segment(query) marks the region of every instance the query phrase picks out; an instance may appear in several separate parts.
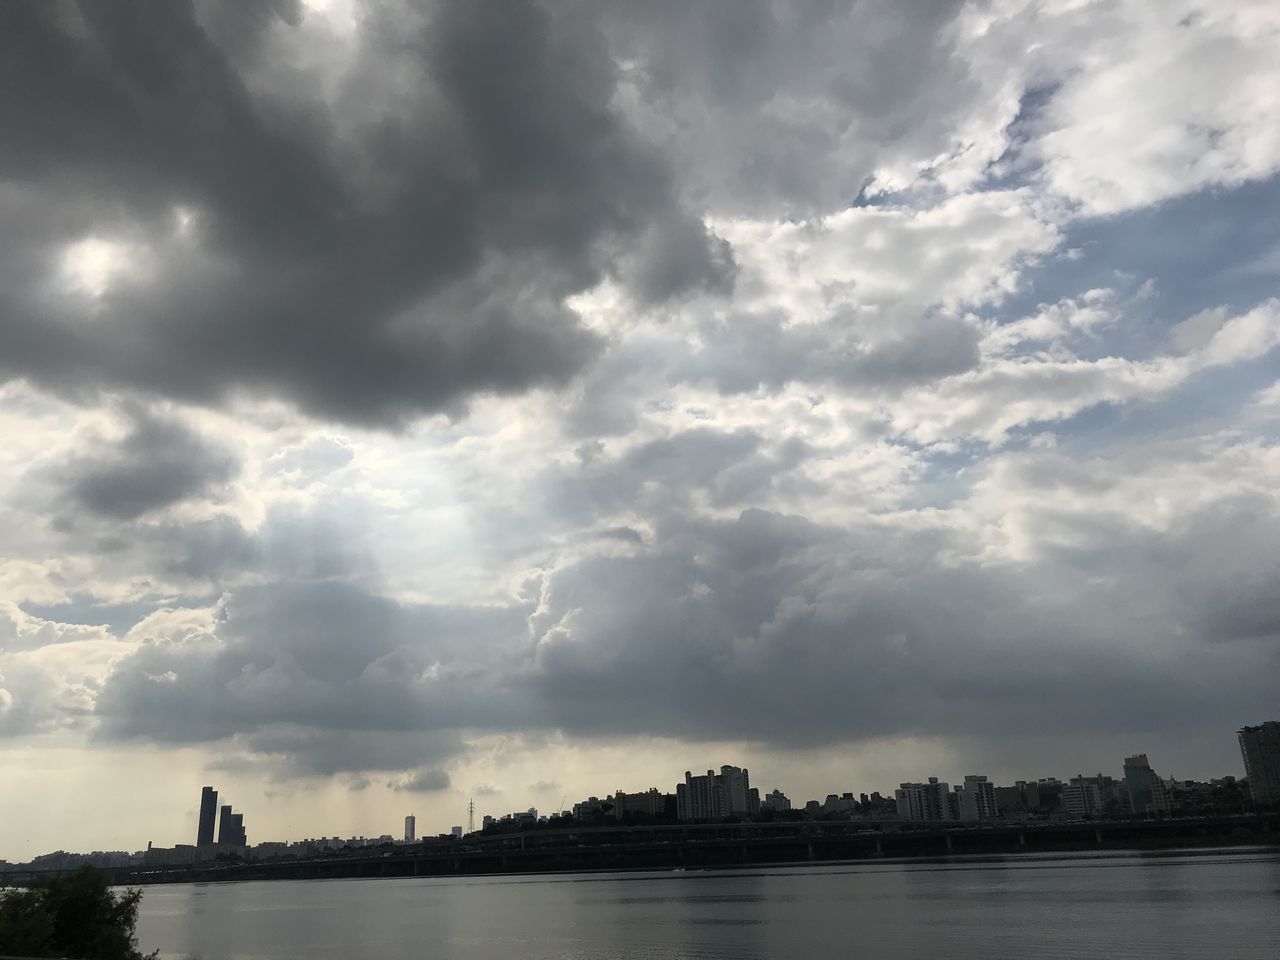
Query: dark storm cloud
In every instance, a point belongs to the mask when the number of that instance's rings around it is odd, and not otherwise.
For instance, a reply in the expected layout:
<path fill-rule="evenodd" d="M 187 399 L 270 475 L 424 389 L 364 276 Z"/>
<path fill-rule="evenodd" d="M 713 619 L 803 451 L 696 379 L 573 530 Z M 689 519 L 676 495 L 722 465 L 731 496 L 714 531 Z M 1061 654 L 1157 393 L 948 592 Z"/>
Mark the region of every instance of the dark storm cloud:
<path fill-rule="evenodd" d="M 397 603 L 355 587 L 325 584 L 244 590 L 232 597 L 210 643 L 152 641 L 118 664 L 97 700 L 101 735 L 195 743 L 229 736 L 289 774 L 366 769 L 434 769 L 461 747 L 463 731 L 561 730 L 575 736 L 627 736 L 642 715 L 645 734 L 790 745 L 909 735 L 1001 739 L 1011 728 L 1064 742 L 1102 732 L 1163 730 L 1164 736 L 1235 723 L 1241 710 L 1265 711 L 1280 653 L 1261 573 L 1236 586 L 1280 534 L 1275 519 L 1246 500 L 1223 500 L 1160 533 L 1112 508 L 1064 514 L 1052 501 L 1019 515 L 1018 526 L 1042 548 L 1016 563 L 957 560 L 977 549 L 967 529 L 874 520 L 839 528 L 756 509 L 726 520 L 700 519 L 678 509 L 656 521 L 652 540 L 627 556 L 591 556 L 547 575 L 537 604 L 455 609 Z M 1017 468 L 1028 490 L 1056 475 L 1061 488 L 1103 495 L 1099 483 L 1064 459 L 1051 457 Z M 403 753 L 418 733 L 436 738 L 427 757 Z M 1231 600 L 1231 622 L 1203 616 Z M 1205 552 L 1205 541 L 1234 547 Z M 371 746 L 385 733 L 387 750 Z"/>
<path fill-rule="evenodd" d="M 146 641 L 107 681 L 98 702 L 102 736 L 191 743 L 242 735 L 250 752 L 281 756 L 280 767 L 306 774 L 348 769 L 401 768 L 460 748 L 420 738 L 421 731 L 443 731 L 462 725 L 518 726 L 531 711 L 508 669 L 518 661 L 527 608 L 408 607 L 342 582 L 281 583 L 236 591 L 227 599 L 221 616 L 204 637 L 173 642 L 162 637 Z"/>
<path fill-rule="evenodd" d="M 231 479 L 238 469 L 238 461 L 230 452 L 208 441 L 181 423 L 139 410 L 134 412 L 130 431 L 122 441 L 58 468 L 54 472 L 73 501 L 99 517 L 127 520 L 206 493 L 212 488 Z"/>
<path fill-rule="evenodd" d="M 323 414 L 373 422 L 455 407 L 474 391 L 517 391 L 567 378 L 595 354 L 597 344 L 562 299 L 612 273 L 632 280 L 641 296 L 655 300 L 725 283 L 733 269 L 727 249 L 678 203 L 669 170 L 613 110 L 615 68 L 590 18 L 557 15 L 532 2 L 446 2 L 423 22 L 413 7 L 373 4 L 365 14 L 348 86 L 327 103 L 304 81 L 264 89 L 262 64 L 300 16 L 296 4 L 258 5 L 235 17 L 223 6 L 189 4 L 15 2 L 0 11 L 0 120 L 10 132 L 0 147 L 1 213 L 25 224 L 0 247 L 1 372 L 72 391 L 123 384 L 211 402 L 240 387 L 281 395 Z M 108 286 L 85 308 L 47 281 L 61 246 L 87 236 L 129 242 L 145 276 Z M 192 237 L 175 237 L 175 209 L 191 213 Z"/>

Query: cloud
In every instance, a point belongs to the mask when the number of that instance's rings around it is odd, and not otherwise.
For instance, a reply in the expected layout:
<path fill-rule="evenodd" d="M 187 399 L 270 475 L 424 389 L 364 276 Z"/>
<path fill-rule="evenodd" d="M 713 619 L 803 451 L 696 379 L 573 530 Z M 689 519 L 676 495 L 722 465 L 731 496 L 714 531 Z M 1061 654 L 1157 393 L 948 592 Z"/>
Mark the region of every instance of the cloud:
<path fill-rule="evenodd" d="M 150 639 L 116 664 L 95 702 L 103 737 L 205 743 L 226 738 L 285 777 L 364 769 L 434 768 L 462 755 L 473 732 L 559 730 L 576 737 L 625 737 L 641 714 L 648 735 L 748 741 L 767 746 L 960 732 L 995 739 L 1012 724 L 1068 739 L 1097 731 L 1225 723 L 1247 703 L 1262 709 L 1267 693 L 1261 679 L 1280 650 L 1271 595 L 1280 574 L 1266 558 L 1280 523 L 1271 477 L 1276 451 L 1224 437 L 1174 441 L 1083 459 L 1055 449 L 1009 452 L 980 469 L 968 495 L 944 511 L 892 513 L 829 524 L 757 509 L 715 520 L 679 507 L 654 519 L 653 540 L 629 555 L 592 554 L 543 574 L 535 604 L 451 609 L 392 600 L 335 583 L 238 591 L 206 633 Z M 1085 688 L 1092 708 L 1083 719 L 1070 709 Z"/>
<path fill-rule="evenodd" d="M 409 776 L 389 781 L 388 785 L 394 790 L 404 792 L 435 792 L 446 790 L 450 787 L 450 777 L 446 771 L 435 769 L 418 770 Z"/>
<path fill-rule="evenodd" d="M 1250 0 L 1210 11 L 1106 1 L 895 4 L 874 0 L 689 5 L 519 2 L 188 3 L 153 10 L 127 3 L 11 3 L 0 39 L 0 218 L 21 226 L 0 240 L 0 728 L 17 746 L 69 756 L 65 793 L 77 798 L 101 757 L 149 756 L 194 778 L 215 770 L 296 829 L 290 791 L 333 789 L 334 808 L 399 819 L 405 790 L 476 788 L 507 797 L 613 790 L 633 763 L 649 783 L 698 764 L 764 758 L 820 796 L 835 757 L 848 779 L 987 771 L 1040 777 L 1106 750 L 1147 749 L 1199 776 L 1230 772 L 1231 730 L 1269 710 L 1280 664 L 1276 415 L 1280 308 L 1262 274 L 1278 248 L 1272 6 Z M 50 819 L 50 844 L 95 820 Z"/>
<path fill-rule="evenodd" d="M 238 464 L 232 452 L 211 443 L 176 419 L 165 418 L 144 410 L 132 411 L 128 433 L 117 444 L 96 443 L 88 456 L 79 455 L 54 471 L 71 499 L 96 516 L 126 521 L 205 494 L 234 477 Z"/>
<path fill-rule="evenodd" d="M 2 53 L 11 76 L 0 109 L 7 127 L 23 131 L 0 156 L 3 214 L 26 223 L 23 240 L 0 249 L 6 344 L 0 375 L 23 377 L 80 395 L 95 388 L 136 387 L 211 404 L 239 391 L 280 396 L 314 412 L 350 421 L 384 422 L 461 407 L 474 393 L 513 393 L 566 380 L 595 354 L 600 344 L 562 300 L 608 275 L 632 276 L 640 299 L 655 302 L 703 287 L 722 288 L 732 270 L 730 253 L 679 200 L 669 167 L 642 142 L 611 103 L 617 70 L 589 21 L 523 3 L 442 3 L 428 15 L 395 3 L 372 4 L 350 36 L 334 40 L 345 64 L 319 85 L 307 82 L 305 59 L 291 78 L 263 68 L 301 43 L 306 16 L 242 18 L 234 32 L 206 29 L 203 7 L 175 6 L 146 17 L 129 8 L 26 4 L 12 11 Z M 74 282 L 68 289 L 51 265 L 68 263 Z"/>

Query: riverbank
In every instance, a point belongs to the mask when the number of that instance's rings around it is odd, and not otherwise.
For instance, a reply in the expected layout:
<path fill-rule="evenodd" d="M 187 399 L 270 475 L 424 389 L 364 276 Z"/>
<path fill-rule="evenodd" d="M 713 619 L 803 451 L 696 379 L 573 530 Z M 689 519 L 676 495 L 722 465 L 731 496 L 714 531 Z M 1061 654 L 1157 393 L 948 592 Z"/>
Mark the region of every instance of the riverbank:
<path fill-rule="evenodd" d="M 1280 845 L 1280 814 L 1133 821 L 992 823 L 943 826 L 886 821 L 807 821 L 776 823 L 686 824 L 545 829 L 515 833 L 475 835 L 457 840 L 433 840 L 416 845 L 337 852 L 313 857 L 253 861 L 227 860 L 196 864 L 130 868 L 107 871 L 116 884 L 137 885 L 207 881 L 450 876 L 750 867 L 873 860 L 889 861 L 961 856 L 1117 851 L 1150 851 Z M 25 882 L 11 874 L 8 882 Z"/>

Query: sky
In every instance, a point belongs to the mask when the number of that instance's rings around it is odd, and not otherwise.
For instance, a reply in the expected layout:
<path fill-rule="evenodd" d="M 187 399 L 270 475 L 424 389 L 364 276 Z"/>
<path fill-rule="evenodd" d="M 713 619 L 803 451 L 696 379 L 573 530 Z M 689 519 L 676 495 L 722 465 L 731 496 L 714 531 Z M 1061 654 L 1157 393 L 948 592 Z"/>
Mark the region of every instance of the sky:
<path fill-rule="evenodd" d="M 766 0 L 699 4 L 618 0 L 116 0 L 7 0 L 0 16 L 0 559 L 0 858 L 193 842 L 202 784 L 244 812 L 249 842 L 398 832 L 408 812 L 428 834 L 479 816 L 673 784 L 685 773 L 732 762 L 797 801 L 978 772 L 999 780 L 1109 772 L 1141 750 L 1164 777 L 1243 775 L 1235 730 L 1280 714 L 1280 8 L 1273 2 Z"/>

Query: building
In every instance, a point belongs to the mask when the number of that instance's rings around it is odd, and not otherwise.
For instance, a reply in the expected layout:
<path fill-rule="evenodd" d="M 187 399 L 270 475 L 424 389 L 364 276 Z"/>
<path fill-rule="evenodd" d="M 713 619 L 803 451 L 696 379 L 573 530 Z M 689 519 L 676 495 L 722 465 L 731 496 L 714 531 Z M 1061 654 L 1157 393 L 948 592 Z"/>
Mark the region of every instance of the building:
<path fill-rule="evenodd" d="M 850 791 L 842 794 L 828 794 L 822 804 L 822 816 L 827 817 L 849 817 L 858 810 L 859 804 Z"/>
<path fill-rule="evenodd" d="M 1153 770 L 1146 754 L 1138 754 L 1124 759 L 1124 778 L 1128 789 L 1132 811 L 1137 815 L 1156 814 L 1169 814 L 1171 807 L 1167 785 Z"/>
<path fill-rule="evenodd" d="M 751 816 L 759 813 L 759 792 L 749 786 L 749 770 L 724 764 L 718 774 L 709 769 L 705 776 L 694 776 L 687 770 L 684 783 L 676 784 L 676 806 L 677 818 L 682 821 L 716 821 L 733 816 Z"/>
<path fill-rule="evenodd" d="M 956 811 L 958 819 L 966 821 L 991 820 L 998 817 L 994 786 L 986 776 L 966 775 L 963 784 L 955 786 Z"/>
<path fill-rule="evenodd" d="M 1103 802 L 1101 793 L 1095 779 L 1079 775 L 1069 780 L 1063 791 L 1063 806 L 1068 816 L 1074 819 L 1095 817 L 1101 813 Z"/>
<path fill-rule="evenodd" d="M 775 812 L 786 812 L 792 809 L 791 801 L 777 789 L 775 789 L 761 799 L 761 810 L 771 810 Z"/>
<path fill-rule="evenodd" d="M 937 777 L 930 777 L 927 783 L 902 783 L 895 793 L 897 811 L 899 818 L 912 821 L 939 821 L 959 819 L 958 801 L 951 793 L 948 783 L 939 781 Z"/>
<path fill-rule="evenodd" d="M 609 801 L 600 799 L 594 795 L 585 800 L 574 804 L 572 808 L 572 815 L 577 820 L 600 820 L 608 813 L 613 813 Z"/>
<path fill-rule="evenodd" d="M 657 787 L 651 787 L 647 792 L 629 794 L 620 789 L 609 799 L 613 802 L 612 815 L 619 820 L 639 817 L 655 819 L 674 814 L 675 796 L 660 792 Z"/>
<path fill-rule="evenodd" d="M 1238 732 L 1239 741 L 1245 770 L 1254 803 L 1260 807 L 1280 806 L 1280 721 L 1267 721 L 1260 725 L 1242 727 Z"/>
<path fill-rule="evenodd" d="M 461 839 L 463 836 L 463 829 L 461 825 L 456 825 L 451 827 L 451 831 L 450 836 L 454 839 Z"/>
<path fill-rule="evenodd" d="M 234 842 L 232 839 L 232 830 L 233 808 L 231 805 L 224 805 L 220 807 L 217 841 L 220 844 L 229 844 Z"/>
<path fill-rule="evenodd" d="M 404 841 L 407 843 L 413 843 L 416 839 L 416 820 L 415 816 L 411 814 L 406 816 L 404 822 Z"/>
<path fill-rule="evenodd" d="M 215 822 L 217 815 L 217 792 L 213 786 L 204 786 L 202 789 L 198 828 L 197 846 L 214 843 Z"/>

